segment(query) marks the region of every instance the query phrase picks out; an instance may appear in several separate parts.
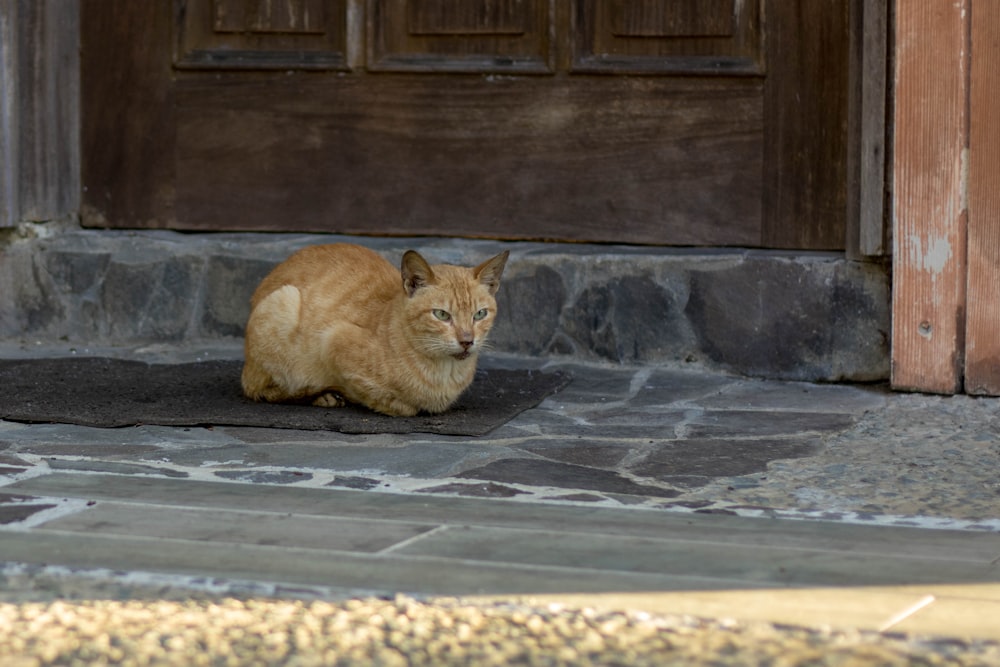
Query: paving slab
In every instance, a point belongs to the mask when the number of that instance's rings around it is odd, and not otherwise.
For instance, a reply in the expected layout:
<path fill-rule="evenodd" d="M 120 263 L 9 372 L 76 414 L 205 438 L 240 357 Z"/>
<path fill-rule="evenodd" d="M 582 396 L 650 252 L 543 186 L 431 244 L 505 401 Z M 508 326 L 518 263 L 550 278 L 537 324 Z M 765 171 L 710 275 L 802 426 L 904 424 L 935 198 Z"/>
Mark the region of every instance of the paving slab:
<path fill-rule="evenodd" d="M 592 605 L 625 604 L 640 609 L 716 615 L 724 607 L 729 615 L 785 621 L 798 608 L 798 622 L 871 628 L 930 595 L 945 602 L 957 600 L 986 614 L 998 607 L 1000 534 L 709 515 L 554 504 L 498 502 L 494 500 L 231 482 L 208 482 L 183 479 L 55 472 L 19 481 L 7 487 L 20 500 L 40 509 L 29 525 L 2 532 L 0 561 L 205 577 L 356 595 L 472 596 L 483 599 L 578 601 L 583 593 Z M 922 622 L 922 631 L 957 632 L 960 626 L 940 614 Z M 998 636 L 980 623 L 971 625 L 977 636 Z"/>
<path fill-rule="evenodd" d="M 927 558 L 991 564 L 1000 554 L 1000 533 L 939 530 L 927 531 L 906 527 L 860 525 L 840 522 L 790 521 L 767 518 L 748 519 L 724 514 L 700 514 L 651 510 L 636 511 L 585 504 L 497 502 L 487 499 L 355 491 L 335 488 L 312 488 L 185 480 L 54 473 L 34 477 L 9 485 L 7 489 L 26 501 L 36 502 L 75 499 L 83 503 L 127 503 L 155 508 L 167 521 L 173 508 L 209 508 L 232 511 L 251 509 L 260 513 L 314 517 L 343 517 L 372 523 L 393 522 L 457 526 L 477 526 L 545 532 L 551 530 L 608 537 L 647 537 L 663 534 L 680 541 L 698 541 L 720 547 L 731 543 L 763 547 L 778 542 L 792 549 L 842 549 L 872 554 L 905 556 L 922 552 Z"/>
<path fill-rule="evenodd" d="M 531 500 L 573 496 L 611 506 L 663 506 L 743 514 L 770 513 L 845 520 L 992 526 L 999 515 L 1000 483 L 987 472 L 1000 464 L 1000 428 L 996 399 L 893 395 L 880 386 L 816 385 L 793 382 L 768 382 L 682 368 L 548 363 L 543 360 L 493 355 L 484 365 L 562 368 L 574 375 L 574 383 L 530 412 L 480 439 L 423 434 L 354 436 L 336 433 L 244 428 L 163 428 L 95 429 L 0 422 L 0 445 L 9 477 L 25 473 L 30 466 L 141 474 L 150 466 L 159 474 L 229 476 L 327 484 L 336 476 L 372 478 L 391 489 L 444 493 L 462 480 L 478 480 L 503 495 Z M 150 350 L 118 350 L 131 358 L 170 359 L 167 349 L 156 345 Z M 203 351 L 202 358 L 239 357 L 238 347 Z M 194 353 L 183 349 L 174 356 L 190 360 Z"/>
<path fill-rule="evenodd" d="M 0 561 L 40 582 L 56 571 L 75 581 L 137 577 L 192 590 L 209 585 L 215 591 L 267 591 L 278 596 L 453 595 L 520 601 L 531 599 L 684 613 L 875 629 L 933 595 L 933 601 L 894 623 L 905 631 L 1000 639 L 987 618 L 995 618 L 1000 564 L 1000 404 L 997 400 L 890 394 L 884 387 L 765 381 L 677 366 L 618 366 L 493 355 L 484 364 L 565 369 L 575 377 L 570 387 L 481 438 L 425 434 L 357 436 L 328 432 L 219 427 L 110 429 L 0 422 Z M 238 358 L 239 349 L 177 350 L 115 350 L 126 358 Z"/>

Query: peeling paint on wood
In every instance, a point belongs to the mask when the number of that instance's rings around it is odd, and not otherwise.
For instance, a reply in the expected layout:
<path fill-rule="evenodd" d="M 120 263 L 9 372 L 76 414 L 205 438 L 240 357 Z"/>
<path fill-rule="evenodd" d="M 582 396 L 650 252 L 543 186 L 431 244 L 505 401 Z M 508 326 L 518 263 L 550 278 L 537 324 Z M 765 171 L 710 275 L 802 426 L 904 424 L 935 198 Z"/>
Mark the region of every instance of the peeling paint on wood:
<path fill-rule="evenodd" d="M 971 0 L 952 2 L 927 2 L 923 0 L 899 0 L 896 13 L 894 174 L 895 188 L 893 207 L 894 230 L 892 384 L 896 389 L 946 393 L 961 391 L 965 345 L 966 230 L 967 226 L 965 153 L 968 130 L 968 11 Z"/>

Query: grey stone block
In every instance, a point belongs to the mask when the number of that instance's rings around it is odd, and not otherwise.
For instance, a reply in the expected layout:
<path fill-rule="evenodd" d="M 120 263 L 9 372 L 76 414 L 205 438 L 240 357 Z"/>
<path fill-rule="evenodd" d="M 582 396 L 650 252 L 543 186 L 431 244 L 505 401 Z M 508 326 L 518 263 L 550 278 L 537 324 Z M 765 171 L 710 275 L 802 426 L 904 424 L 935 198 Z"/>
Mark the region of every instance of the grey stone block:
<path fill-rule="evenodd" d="M 110 260 L 110 254 L 106 252 L 96 253 L 90 253 L 66 250 L 56 250 L 42 255 L 38 258 L 43 261 L 48 272 L 52 277 L 56 288 L 65 293 L 80 296 L 85 295 L 97 285 L 102 277 Z"/>
<path fill-rule="evenodd" d="M 102 283 L 100 296 L 109 335 L 113 340 L 131 339 L 163 341 L 178 341 L 184 338 L 190 326 L 196 297 L 201 282 L 202 258 L 190 256 L 167 257 L 164 261 L 138 264 L 114 261 L 109 264 Z"/>
<path fill-rule="evenodd" d="M 186 472 L 178 471 L 167 468 L 138 464 L 108 461 L 84 461 L 53 459 L 47 459 L 48 466 L 54 470 L 64 470 L 94 472 L 103 472 L 121 475 L 162 475 L 168 477 L 184 478 L 189 476 Z"/>
<path fill-rule="evenodd" d="M 563 322 L 564 331 L 584 348 L 598 356 L 618 362 L 633 362 L 651 359 L 669 359 L 681 356 L 684 345 L 683 316 L 676 298 L 646 275 L 633 275 L 613 279 L 609 282 L 589 285 L 566 311 Z"/>
<path fill-rule="evenodd" d="M 344 241 L 367 245 L 395 263 L 405 248 L 415 248 L 436 260 L 471 265 L 507 248 L 512 254 L 498 298 L 499 314 L 490 340 L 498 352 L 541 357 L 560 356 L 634 364 L 684 362 L 761 377 L 813 381 L 870 381 L 888 378 L 889 286 L 887 266 L 854 262 L 830 253 L 794 253 L 721 249 L 701 250 L 478 241 L 459 239 L 390 239 L 315 235 L 205 234 L 65 230 L 44 239 L 18 240 L 0 249 L 0 340 L 67 341 L 95 346 L 230 340 L 242 336 L 253 290 L 267 272 L 294 251 L 306 245 Z"/>
<path fill-rule="evenodd" d="M 728 409 L 719 411 L 706 411 L 692 418 L 686 426 L 686 432 L 692 437 L 720 438 L 741 437 L 748 433 L 753 433 L 758 436 L 771 435 L 790 435 L 813 432 L 834 433 L 847 429 L 856 422 L 853 414 L 814 412 L 780 411 L 745 411 Z"/>
<path fill-rule="evenodd" d="M 418 489 L 417 493 L 444 493 L 470 497 L 503 498 L 508 498 L 527 493 L 508 486 L 489 482 L 481 484 L 471 484 L 453 483 Z"/>
<path fill-rule="evenodd" d="M 232 471 L 218 471 L 214 473 L 217 477 L 238 481 L 266 484 L 293 484 L 310 480 L 314 476 L 310 473 L 298 471 L 275 471 L 236 470 Z"/>
<path fill-rule="evenodd" d="M 250 310 L 250 299 L 258 284 L 275 266 L 276 262 L 231 256 L 214 256 L 209 258 L 206 270 L 204 289 L 204 298 L 200 320 L 200 333 L 202 337 L 210 338 L 231 336 L 236 337 L 242 336 Z"/>
<path fill-rule="evenodd" d="M 562 439 L 531 439 L 513 446 L 514 449 L 525 451 L 543 458 L 558 462 L 591 467 L 613 469 L 623 461 L 631 452 L 631 447 L 620 443 L 580 438 L 572 439 L 568 438 Z"/>
<path fill-rule="evenodd" d="M 29 504 L 7 505 L 0 504 L 0 525 L 18 523 L 27 519 L 33 515 L 41 511 L 54 508 L 54 504 Z"/>
<path fill-rule="evenodd" d="M 51 334 L 57 337 L 61 334 L 59 327 L 66 315 L 66 309 L 60 299 L 52 278 L 45 269 L 44 263 L 24 244 L 3 248 L 0 256 L 0 323 L 5 335 L 29 333 Z"/>
<path fill-rule="evenodd" d="M 650 454 L 628 468 L 632 473 L 664 482 L 686 486 L 700 486 L 709 482 L 714 478 L 739 476 L 766 471 L 769 462 L 778 459 L 788 459 L 805 457 L 815 453 L 819 447 L 818 441 L 795 439 L 761 439 L 750 444 L 741 440 L 695 438 L 665 443 L 656 446 Z"/>
<path fill-rule="evenodd" d="M 884 275 L 858 264 L 844 261 L 800 262 L 786 259 L 761 257 L 752 258 L 727 268 L 692 271 L 690 297 L 685 308 L 706 358 L 722 366 L 746 374 L 788 379 L 875 380 L 888 376 L 888 286 Z"/>
<path fill-rule="evenodd" d="M 333 480 L 327 483 L 326 486 L 339 487 L 362 490 L 369 490 L 377 487 L 381 484 L 380 480 L 359 476 L 347 476 L 335 475 Z"/>
<path fill-rule="evenodd" d="M 494 348 L 508 352 L 531 355 L 537 355 L 545 353 L 557 332 L 561 313 L 567 292 L 563 278 L 555 269 L 542 265 L 530 265 L 526 271 L 518 271 L 516 265 L 507 270 L 501 289 L 497 296 L 498 315 L 490 335 L 490 341 Z"/>
<path fill-rule="evenodd" d="M 457 477 L 536 486 L 577 489 L 583 490 L 655 497 L 671 498 L 681 494 L 677 491 L 638 483 L 613 471 L 537 459 L 520 459 L 512 458 L 493 462 L 481 467 L 460 473 Z"/>

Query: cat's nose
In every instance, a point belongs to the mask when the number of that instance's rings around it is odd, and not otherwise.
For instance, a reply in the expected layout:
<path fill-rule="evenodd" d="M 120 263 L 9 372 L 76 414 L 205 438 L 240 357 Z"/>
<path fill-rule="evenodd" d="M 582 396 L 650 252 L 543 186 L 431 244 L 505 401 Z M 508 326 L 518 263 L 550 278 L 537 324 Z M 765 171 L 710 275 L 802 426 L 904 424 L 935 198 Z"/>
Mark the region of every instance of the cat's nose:
<path fill-rule="evenodd" d="M 472 346 L 474 342 L 473 340 L 460 340 L 459 342 L 461 346 L 462 346 L 464 350 L 467 350 L 472 347 Z"/>

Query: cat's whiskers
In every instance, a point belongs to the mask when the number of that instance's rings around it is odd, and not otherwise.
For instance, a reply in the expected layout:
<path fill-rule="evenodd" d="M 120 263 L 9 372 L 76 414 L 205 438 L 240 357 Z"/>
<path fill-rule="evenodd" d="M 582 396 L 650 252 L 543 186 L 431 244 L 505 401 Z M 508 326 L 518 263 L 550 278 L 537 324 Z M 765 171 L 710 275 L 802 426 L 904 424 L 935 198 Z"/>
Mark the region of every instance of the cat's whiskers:
<path fill-rule="evenodd" d="M 416 348 L 421 350 L 426 353 L 450 355 L 462 351 L 461 346 L 456 343 L 453 346 L 449 341 L 433 336 L 415 336 L 410 339 Z"/>

